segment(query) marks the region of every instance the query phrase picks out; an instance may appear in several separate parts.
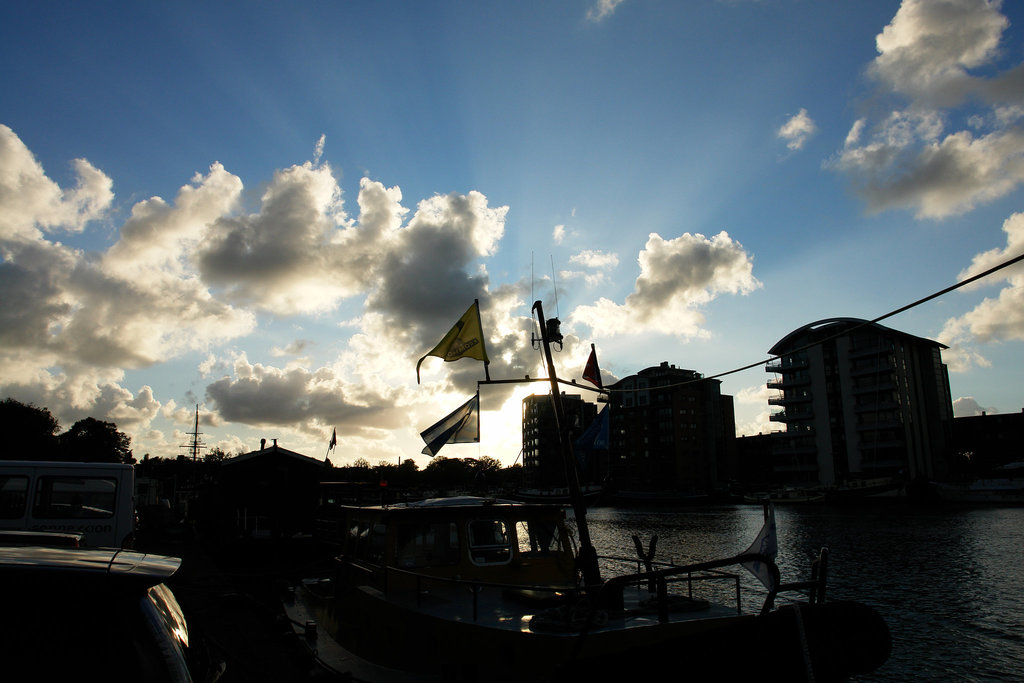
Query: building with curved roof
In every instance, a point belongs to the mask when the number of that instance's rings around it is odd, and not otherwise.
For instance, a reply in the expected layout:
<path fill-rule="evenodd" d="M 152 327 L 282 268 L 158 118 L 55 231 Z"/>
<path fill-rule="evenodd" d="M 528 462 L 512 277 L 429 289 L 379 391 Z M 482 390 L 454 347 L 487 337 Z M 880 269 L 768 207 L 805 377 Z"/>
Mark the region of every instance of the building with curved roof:
<path fill-rule="evenodd" d="M 770 406 L 782 408 L 770 418 L 785 425 L 785 431 L 772 435 L 773 473 L 784 483 L 839 485 L 859 479 L 896 476 L 915 482 L 945 477 L 951 455 L 953 415 L 947 368 L 941 361 L 942 344 L 856 318 L 832 318 L 808 324 L 787 335 L 769 350 L 777 358 L 765 367 L 775 378 L 768 382 Z"/>

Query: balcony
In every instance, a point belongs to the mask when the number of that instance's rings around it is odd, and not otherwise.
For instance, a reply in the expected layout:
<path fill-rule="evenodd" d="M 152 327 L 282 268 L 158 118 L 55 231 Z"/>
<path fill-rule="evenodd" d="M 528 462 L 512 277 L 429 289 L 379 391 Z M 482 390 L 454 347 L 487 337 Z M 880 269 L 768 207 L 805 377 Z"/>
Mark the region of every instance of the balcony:
<path fill-rule="evenodd" d="M 770 421 L 783 422 L 783 423 L 812 420 L 814 416 L 812 411 L 808 410 L 783 410 L 769 416 Z"/>
<path fill-rule="evenodd" d="M 812 397 L 809 392 L 805 392 L 797 394 L 793 392 L 788 392 L 778 395 L 778 394 L 768 397 L 768 405 L 780 406 L 793 405 L 803 403 L 807 403 L 811 401 Z"/>
<path fill-rule="evenodd" d="M 766 372 L 770 372 L 782 374 L 802 369 L 806 369 L 809 365 L 809 361 L 805 358 L 791 358 L 787 357 L 767 363 L 765 367 Z"/>

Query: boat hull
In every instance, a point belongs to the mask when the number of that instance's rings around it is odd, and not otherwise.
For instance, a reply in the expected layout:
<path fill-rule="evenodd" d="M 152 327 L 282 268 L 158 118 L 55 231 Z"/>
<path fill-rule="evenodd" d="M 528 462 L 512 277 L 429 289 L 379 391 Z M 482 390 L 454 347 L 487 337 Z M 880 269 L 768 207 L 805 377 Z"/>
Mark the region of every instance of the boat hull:
<path fill-rule="evenodd" d="M 649 625 L 622 629 L 612 622 L 588 629 L 584 636 L 576 630 L 542 632 L 533 629 L 525 618 L 517 624 L 493 627 L 474 621 L 472 612 L 441 614 L 398 601 L 368 586 L 343 591 L 337 599 L 305 592 L 303 596 L 307 610 L 333 639 L 366 666 L 377 667 L 380 673 L 365 680 L 392 680 L 403 670 L 414 681 L 424 676 L 445 681 L 517 681 L 614 680 L 636 677 L 637 672 L 652 666 L 682 672 L 678 678 L 769 675 L 775 680 L 800 680 L 810 672 L 818 681 L 840 680 L 873 670 L 888 658 L 890 643 L 885 621 L 872 609 L 858 603 L 840 602 L 786 607 L 761 616 L 737 614 L 730 610 L 668 624 L 651 619 Z M 508 612 L 508 619 L 522 619 L 518 612 Z"/>

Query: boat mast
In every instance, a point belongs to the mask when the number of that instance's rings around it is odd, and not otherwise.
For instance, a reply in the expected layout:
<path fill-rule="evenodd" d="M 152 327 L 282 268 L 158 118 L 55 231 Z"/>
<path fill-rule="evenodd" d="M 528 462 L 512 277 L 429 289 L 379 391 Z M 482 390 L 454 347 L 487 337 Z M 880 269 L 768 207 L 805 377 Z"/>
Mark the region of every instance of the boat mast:
<path fill-rule="evenodd" d="M 561 344 L 562 336 L 559 330 L 560 323 L 556 318 L 545 320 L 541 301 L 537 300 L 533 306 L 533 311 L 537 313 L 540 324 L 541 340 L 550 383 L 553 409 L 566 478 L 578 530 L 580 546 L 577 560 L 583 575 L 586 588 L 599 586 L 602 582 L 595 549 L 592 544 L 586 517 L 586 508 L 581 493 L 578 470 L 570 439 L 564 427 L 566 424 L 561 396 L 550 347 L 552 341 Z"/>

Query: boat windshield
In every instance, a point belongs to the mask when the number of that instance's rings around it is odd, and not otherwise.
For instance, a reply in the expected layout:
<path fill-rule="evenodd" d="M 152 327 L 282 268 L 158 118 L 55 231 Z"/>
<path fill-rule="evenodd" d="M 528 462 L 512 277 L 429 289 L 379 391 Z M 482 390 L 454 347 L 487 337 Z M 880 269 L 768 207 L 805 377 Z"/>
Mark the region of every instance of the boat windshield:
<path fill-rule="evenodd" d="M 471 521 L 469 525 L 469 538 L 470 556 L 474 564 L 480 565 L 508 563 L 511 559 L 512 553 L 509 528 L 506 522 L 500 519 L 481 519 Z"/>
<path fill-rule="evenodd" d="M 521 520 L 516 523 L 516 532 L 520 554 L 526 555 L 539 555 L 558 554 L 562 549 L 562 540 L 558 527 L 554 521 L 548 520 L 532 519 L 534 520 Z"/>
<path fill-rule="evenodd" d="M 404 523 L 397 526 L 397 566 L 404 568 L 418 568 L 434 566 L 445 566 L 457 564 L 459 559 L 459 542 L 457 525 L 453 522 L 428 522 L 426 523 Z"/>

